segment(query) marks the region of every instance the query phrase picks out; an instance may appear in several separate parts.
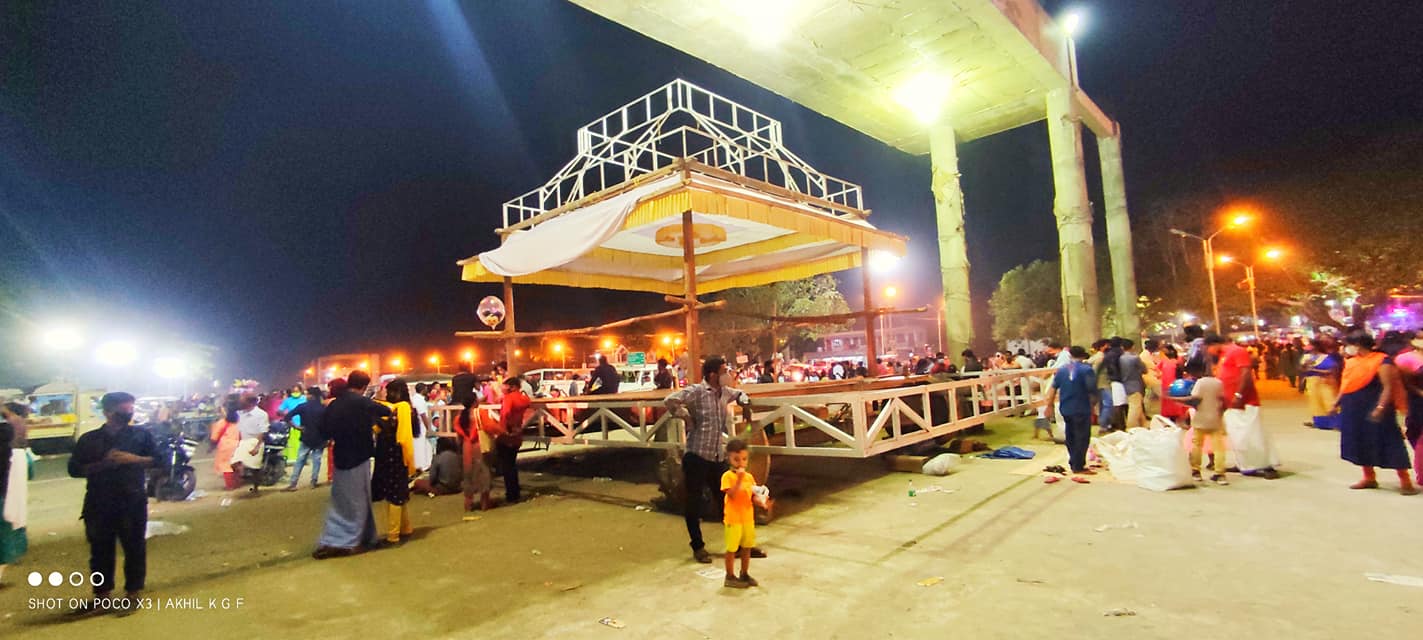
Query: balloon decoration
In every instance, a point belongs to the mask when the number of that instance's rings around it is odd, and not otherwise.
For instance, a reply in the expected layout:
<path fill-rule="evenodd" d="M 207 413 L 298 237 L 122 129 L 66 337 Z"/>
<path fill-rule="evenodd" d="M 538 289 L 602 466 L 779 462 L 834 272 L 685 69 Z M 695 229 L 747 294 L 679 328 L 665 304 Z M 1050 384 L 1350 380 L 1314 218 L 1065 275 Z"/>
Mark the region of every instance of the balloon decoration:
<path fill-rule="evenodd" d="M 477 315 L 481 322 L 490 328 L 493 329 L 503 322 L 506 314 L 506 309 L 502 300 L 495 296 L 487 296 L 481 300 L 477 308 Z"/>

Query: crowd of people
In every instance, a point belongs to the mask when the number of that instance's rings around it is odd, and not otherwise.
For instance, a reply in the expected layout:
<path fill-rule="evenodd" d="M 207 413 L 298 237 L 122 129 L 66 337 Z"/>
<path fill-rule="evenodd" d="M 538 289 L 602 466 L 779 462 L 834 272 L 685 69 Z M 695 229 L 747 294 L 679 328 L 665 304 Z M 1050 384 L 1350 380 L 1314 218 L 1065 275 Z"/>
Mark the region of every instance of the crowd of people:
<path fill-rule="evenodd" d="M 1256 435 L 1247 443 L 1237 442 L 1236 462 L 1242 474 L 1277 479 L 1277 456 L 1261 423 L 1258 379 L 1283 379 L 1308 397 L 1312 418 L 1305 426 L 1339 430 L 1341 458 L 1361 467 L 1363 477 L 1351 489 L 1378 488 L 1376 468 L 1396 470 L 1401 493 L 1412 496 L 1423 481 L 1423 380 L 1423 330 L 1413 333 L 1390 331 L 1379 337 L 1365 330 L 1351 331 L 1341 342 L 1328 333 L 1308 342 L 1296 339 L 1242 345 L 1192 326 L 1185 327 L 1186 343 L 1179 345 L 1146 340 L 1139 352 L 1134 341 L 1122 337 L 1098 340 L 1088 348 L 1050 344 L 1046 350 L 1056 366 L 1045 417 L 1062 416 L 1070 465 L 1076 479 L 1092 473 L 1085 460 L 1093 421 L 1103 433 L 1144 426 L 1153 412 L 1193 431 L 1190 458 L 1193 477 L 1200 481 L 1203 455 L 1210 453 L 1213 482 L 1225 485 L 1228 422 Z M 1397 416 L 1405 416 L 1401 428 Z M 1261 451 L 1240 450 L 1248 446 Z"/>
<path fill-rule="evenodd" d="M 1048 343 L 1040 353 L 999 353 L 980 361 L 967 351 L 960 370 L 938 353 L 910 359 L 899 372 L 958 373 L 975 366 L 1001 369 L 1054 367 L 1043 417 L 1061 419 L 1073 479 L 1084 483 L 1093 472 L 1086 459 L 1093 425 L 1103 433 L 1144 426 L 1157 414 L 1191 431 L 1189 461 L 1194 479 L 1203 481 L 1203 464 L 1216 484 L 1227 485 L 1227 451 L 1240 474 L 1276 479 L 1278 459 L 1260 422 L 1258 379 L 1280 377 L 1309 398 L 1312 427 L 1339 430 L 1341 458 L 1361 468 L 1361 478 L 1350 489 L 1378 489 L 1378 468 L 1396 471 L 1400 494 L 1415 495 L 1423 481 L 1423 329 L 1413 333 L 1351 331 L 1341 341 L 1328 334 L 1312 339 L 1241 345 L 1190 325 L 1182 343 L 1109 338 L 1085 347 Z M 517 464 L 533 393 L 529 383 L 499 364 L 491 376 L 470 377 L 454 388 L 395 379 L 374 385 L 369 374 L 357 370 L 323 388 L 295 388 L 261 396 L 248 392 L 227 397 L 211 430 L 216 466 L 232 490 L 245 469 L 254 466 L 266 432 L 278 424 L 299 431 L 289 489 L 296 490 L 306 464 L 311 464 L 310 487 L 320 487 L 322 460 L 328 460 L 329 504 L 313 558 L 326 559 L 399 544 L 413 533 L 408 509 L 412 494 L 463 494 L 466 510 L 493 508 L 492 478 L 502 475 L 507 505 L 522 500 Z M 748 572 L 750 558 L 766 556 L 756 545 L 752 503 L 768 505 L 765 491 L 747 469 L 746 442 L 725 439 L 733 405 L 750 421 L 750 398 L 735 383 L 754 372 L 756 382 L 781 381 L 782 365 L 773 359 L 738 370 L 716 356 L 702 363 L 700 382 L 678 387 L 679 374 L 664 361 L 658 367 L 658 387 L 671 389 L 664 408 L 684 422 L 687 437 L 681 463 L 686 496 L 684 517 L 694 561 L 711 563 L 699 522 L 709 499 L 720 505 L 725 534 L 725 587 L 741 589 L 758 585 Z M 145 585 L 147 501 L 145 470 L 158 454 L 154 432 L 134 425 L 135 398 L 115 391 L 101 398 L 104 426 L 79 437 L 69 461 L 69 473 L 88 482 L 82 509 L 96 599 L 108 598 L 113 591 L 117 544 L 124 550 L 125 593 L 135 597 Z M 0 415 L 0 572 L 26 552 L 24 488 L 33 463 L 26 447 L 26 405 L 7 402 Z M 451 438 L 436 439 L 438 406 L 461 405 Z M 594 388 L 616 388 L 616 377 L 594 370 Z M 1255 430 L 1254 442 L 1237 443 L 1233 424 Z M 385 529 L 377 530 L 374 504 L 386 502 Z"/>

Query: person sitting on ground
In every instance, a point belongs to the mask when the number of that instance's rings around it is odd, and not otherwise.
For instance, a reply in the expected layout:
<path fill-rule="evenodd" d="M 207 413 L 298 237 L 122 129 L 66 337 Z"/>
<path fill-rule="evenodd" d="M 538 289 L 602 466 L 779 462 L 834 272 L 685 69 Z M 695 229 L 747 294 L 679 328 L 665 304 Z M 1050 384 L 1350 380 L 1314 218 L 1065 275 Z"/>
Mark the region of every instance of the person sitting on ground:
<path fill-rule="evenodd" d="M 437 442 L 437 451 L 426 477 L 415 480 L 413 487 L 415 491 L 421 492 L 431 497 L 438 495 L 450 495 L 462 492 L 463 466 L 460 454 L 456 452 L 456 445 L 451 439 L 443 438 Z"/>

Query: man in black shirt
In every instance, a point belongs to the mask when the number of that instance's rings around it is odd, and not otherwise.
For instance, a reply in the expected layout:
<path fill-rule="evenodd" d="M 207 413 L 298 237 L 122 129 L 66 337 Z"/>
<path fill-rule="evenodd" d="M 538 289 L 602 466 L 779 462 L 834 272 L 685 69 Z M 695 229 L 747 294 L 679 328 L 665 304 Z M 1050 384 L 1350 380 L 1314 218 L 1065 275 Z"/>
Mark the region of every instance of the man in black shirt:
<path fill-rule="evenodd" d="M 144 589 L 146 573 L 146 549 L 147 497 L 145 489 L 145 469 L 152 464 L 156 451 L 156 442 L 150 432 L 130 426 L 134 411 L 134 396 L 123 392 L 112 392 L 102 396 L 101 405 L 106 421 L 101 428 L 82 435 L 76 443 L 68 465 L 69 475 L 88 479 L 82 513 L 90 551 L 90 571 L 96 578 L 92 587 L 97 599 L 108 598 L 113 588 L 116 558 L 115 539 L 122 545 L 125 558 L 124 568 L 126 596 L 131 599 Z M 131 608 L 119 613 L 132 612 Z"/>
<path fill-rule="evenodd" d="M 599 355 L 599 365 L 591 372 L 589 388 L 585 390 L 585 395 L 605 395 L 618 393 L 621 377 L 615 367 L 608 362 L 606 356 Z"/>
<path fill-rule="evenodd" d="M 670 368 L 669 363 L 666 359 L 659 359 L 657 362 L 657 371 L 654 377 L 654 382 L 656 389 L 662 390 L 676 388 L 676 377 Z"/>
<path fill-rule="evenodd" d="M 314 386 L 307 389 L 307 400 L 287 413 L 284 420 L 300 431 L 299 448 L 290 483 L 285 490 L 295 491 L 303 468 L 309 459 L 312 464 L 310 485 L 313 489 L 319 486 L 319 475 L 322 459 L 328 440 L 321 430 L 325 409 L 323 402 L 324 394 L 320 388 Z"/>
<path fill-rule="evenodd" d="M 347 378 L 347 388 L 327 406 L 321 421 L 322 434 L 333 442 L 333 463 L 336 470 L 332 484 L 330 501 L 322 533 L 312 557 L 318 560 L 355 553 L 363 546 L 368 548 L 380 546 L 372 511 L 371 478 L 371 462 L 374 452 L 373 426 L 379 418 L 392 416 L 391 410 L 364 395 L 371 381 L 368 373 L 354 370 Z"/>

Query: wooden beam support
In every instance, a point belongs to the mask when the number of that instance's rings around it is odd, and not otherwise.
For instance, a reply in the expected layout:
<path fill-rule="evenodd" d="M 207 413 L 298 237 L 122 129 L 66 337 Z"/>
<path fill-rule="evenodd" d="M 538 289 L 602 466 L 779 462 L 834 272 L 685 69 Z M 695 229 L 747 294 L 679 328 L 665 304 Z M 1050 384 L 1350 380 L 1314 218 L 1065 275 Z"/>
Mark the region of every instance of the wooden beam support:
<path fill-rule="evenodd" d="M 689 384 L 701 381 L 700 368 L 701 350 L 697 299 L 696 264 L 695 248 L 693 243 L 695 239 L 692 210 L 682 212 L 682 230 L 684 271 L 685 329 L 686 357 L 687 361 L 685 374 Z"/>
<path fill-rule="evenodd" d="M 872 284 L 870 274 L 870 266 L 871 262 L 868 247 L 861 247 L 861 264 L 863 295 L 863 309 L 867 312 L 874 309 L 872 291 Z M 874 318 L 867 316 L 865 320 L 865 329 L 867 356 L 865 364 L 870 370 L 872 376 L 876 376 L 880 373 L 875 367 L 875 363 L 878 353 Z"/>
<path fill-rule="evenodd" d="M 837 314 L 814 316 L 784 316 L 759 314 L 729 310 L 722 310 L 724 313 L 763 320 L 775 323 L 798 325 L 835 324 L 863 318 L 869 320 L 873 320 L 885 315 L 904 315 L 925 313 L 930 309 L 926 305 L 914 308 L 899 309 L 893 308 L 881 308 Z"/>
<path fill-rule="evenodd" d="M 454 334 L 458 337 L 488 340 L 509 340 L 517 338 L 536 338 L 590 334 L 630 325 L 639 322 L 649 321 L 679 316 L 687 313 L 687 308 L 668 311 L 628 318 L 600 325 L 580 328 L 510 333 L 506 331 L 459 331 Z M 710 301 L 694 305 L 697 310 L 719 309 L 727 305 L 725 300 Z"/>
<path fill-rule="evenodd" d="M 516 367 L 517 336 L 515 317 L 513 282 L 511 277 L 503 277 L 503 294 L 506 313 L 503 333 L 505 337 L 505 357 L 508 367 L 508 372 L 512 374 L 523 371 Z"/>

